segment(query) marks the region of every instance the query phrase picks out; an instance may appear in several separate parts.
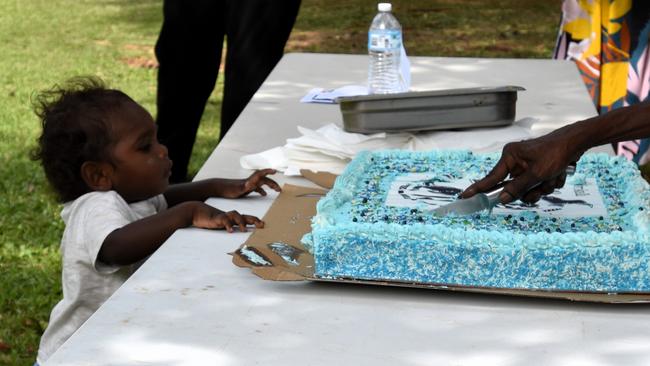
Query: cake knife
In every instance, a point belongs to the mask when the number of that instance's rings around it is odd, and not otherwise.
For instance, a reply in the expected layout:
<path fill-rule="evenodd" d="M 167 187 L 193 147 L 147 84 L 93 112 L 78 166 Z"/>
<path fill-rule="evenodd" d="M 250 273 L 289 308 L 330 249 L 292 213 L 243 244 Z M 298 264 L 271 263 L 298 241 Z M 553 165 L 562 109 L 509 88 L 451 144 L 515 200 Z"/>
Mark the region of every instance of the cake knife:
<path fill-rule="evenodd" d="M 500 183 L 491 190 L 487 192 L 478 193 L 471 197 L 466 199 L 459 199 L 449 204 L 441 206 L 433 210 L 434 216 L 445 216 L 451 213 L 458 215 L 466 215 L 487 209 L 491 210 L 495 206 L 499 203 L 499 194 L 502 192 L 503 188 L 510 180 Z"/>
<path fill-rule="evenodd" d="M 491 210 L 493 208 L 499 203 L 499 195 L 503 190 L 504 186 L 512 181 L 512 179 L 500 182 L 490 190 L 486 192 L 478 193 L 471 197 L 466 199 L 460 199 L 446 205 L 437 208 L 432 211 L 435 216 L 444 216 L 453 213 L 457 215 L 465 215 L 481 211 L 485 209 Z M 567 176 L 571 176 L 575 171 L 575 165 L 569 165 L 566 169 Z M 537 187 L 541 182 L 530 188 L 531 189 Z"/>

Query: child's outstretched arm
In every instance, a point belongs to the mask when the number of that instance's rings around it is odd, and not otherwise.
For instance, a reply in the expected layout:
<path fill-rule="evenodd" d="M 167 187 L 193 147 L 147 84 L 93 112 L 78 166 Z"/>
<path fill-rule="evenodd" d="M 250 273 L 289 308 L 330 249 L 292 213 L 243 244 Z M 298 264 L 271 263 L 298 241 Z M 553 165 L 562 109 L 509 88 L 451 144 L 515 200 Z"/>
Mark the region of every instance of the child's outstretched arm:
<path fill-rule="evenodd" d="M 280 186 L 268 176 L 276 173 L 275 169 L 265 169 L 254 172 L 249 178 L 241 179 L 224 179 L 218 178 L 208 179 L 200 181 L 173 185 L 168 188 L 164 195 L 170 207 L 185 201 L 203 201 L 210 197 L 238 198 L 243 197 L 253 192 L 256 192 L 263 196 L 267 195 L 263 187 L 264 185 L 276 191 L 281 191 Z"/>
<path fill-rule="evenodd" d="M 116 265 L 126 265 L 135 263 L 149 256 L 166 240 L 170 237 L 175 230 L 190 226 L 214 229 L 224 229 L 231 233 L 234 226 L 238 226 L 240 231 L 246 231 L 246 225 L 253 225 L 260 228 L 265 225 L 258 217 L 247 215 L 242 215 L 235 211 L 224 212 L 202 202 L 191 201 L 182 203 L 156 214 L 131 223 L 110 233 L 104 241 L 99 253 L 99 260 L 104 263 Z"/>

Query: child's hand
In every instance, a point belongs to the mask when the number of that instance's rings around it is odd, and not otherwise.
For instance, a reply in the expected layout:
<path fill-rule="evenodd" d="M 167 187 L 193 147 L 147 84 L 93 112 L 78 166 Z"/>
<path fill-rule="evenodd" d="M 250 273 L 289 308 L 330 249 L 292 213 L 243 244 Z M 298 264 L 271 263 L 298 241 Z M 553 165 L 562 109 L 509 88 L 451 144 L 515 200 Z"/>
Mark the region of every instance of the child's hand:
<path fill-rule="evenodd" d="M 252 175 L 245 179 L 237 180 L 233 180 L 232 183 L 223 188 L 223 197 L 228 198 L 238 198 L 246 196 L 252 192 L 256 192 L 263 196 L 267 195 L 263 187 L 265 185 L 280 193 L 281 189 L 277 182 L 267 177 L 269 175 L 275 174 L 277 171 L 273 169 L 265 169 L 254 172 Z"/>
<path fill-rule="evenodd" d="M 240 231 L 245 232 L 247 225 L 253 225 L 257 228 L 263 228 L 265 223 L 255 216 L 247 215 L 243 215 L 235 211 L 224 212 L 204 203 L 200 202 L 194 208 L 192 216 L 192 225 L 196 227 L 212 229 L 224 229 L 229 232 L 233 232 L 233 227 L 238 226 Z"/>

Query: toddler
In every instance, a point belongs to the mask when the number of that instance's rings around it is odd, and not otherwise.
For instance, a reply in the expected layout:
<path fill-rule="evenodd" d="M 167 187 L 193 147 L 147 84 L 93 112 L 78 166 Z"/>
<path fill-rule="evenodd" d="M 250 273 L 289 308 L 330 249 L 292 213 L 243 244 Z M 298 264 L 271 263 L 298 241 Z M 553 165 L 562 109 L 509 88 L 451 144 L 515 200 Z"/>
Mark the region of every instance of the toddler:
<path fill-rule="evenodd" d="M 254 192 L 265 195 L 264 185 L 280 192 L 278 184 L 266 176 L 276 171 L 269 169 L 256 172 L 246 179 L 212 179 L 176 185 L 168 184 L 172 164 L 165 146 L 157 142 L 155 122 L 146 110 L 121 91 L 106 88 L 98 78 L 72 79 L 65 88 L 57 87 L 40 95 L 36 101 L 36 111 L 42 122 L 42 132 L 34 158 L 40 160 L 48 180 L 64 205 L 61 215 L 66 225 L 61 242 L 63 299 L 52 309 L 49 323 L 41 339 L 36 363 L 42 364 L 68 339 L 133 272 L 139 264 L 155 251 L 176 229 L 191 226 L 232 231 L 234 227 L 245 232 L 247 225 L 263 228 L 263 222 L 256 217 L 232 211 L 225 212 L 203 203 L 209 197 L 239 198 Z"/>

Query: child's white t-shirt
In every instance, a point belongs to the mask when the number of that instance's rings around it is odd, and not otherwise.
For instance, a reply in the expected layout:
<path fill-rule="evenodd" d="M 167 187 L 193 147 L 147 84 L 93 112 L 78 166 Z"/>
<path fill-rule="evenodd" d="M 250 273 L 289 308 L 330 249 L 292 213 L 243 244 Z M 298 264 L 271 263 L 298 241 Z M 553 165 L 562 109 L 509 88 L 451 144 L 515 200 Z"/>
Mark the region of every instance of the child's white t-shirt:
<path fill-rule="evenodd" d="M 61 242 L 63 299 L 53 308 L 48 325 L 41 339 L 37 360 L 42 365 L 122 284 L 137 268 L 140 263 L 128 266 L 111 266 L 98 261 L 98 254 L 105 239 L 111 232 L 128 224 L 166 209 L 167 204 L 163 195 L 159 195 L 144 201 L 128 204 L 115 190 L 106 192 L 91 192 L 65 204 L 61 213 L 65 226 Z"/>

